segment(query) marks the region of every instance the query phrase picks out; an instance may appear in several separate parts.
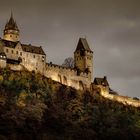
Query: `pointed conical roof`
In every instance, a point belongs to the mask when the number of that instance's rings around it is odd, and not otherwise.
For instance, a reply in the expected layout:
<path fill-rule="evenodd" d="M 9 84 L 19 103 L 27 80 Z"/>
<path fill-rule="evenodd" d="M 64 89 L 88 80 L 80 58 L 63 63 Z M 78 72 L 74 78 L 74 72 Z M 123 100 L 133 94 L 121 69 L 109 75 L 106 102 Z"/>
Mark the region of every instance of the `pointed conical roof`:
<path fill-rule="evenodd" d="M 92 52 L 90 48 L 86 39 L 87 38 L 80 38 L 76 49 L 75 51 L 84 50 L 84 51 L 88 51 Z"/>
<path fill-rule="evenodd" d="M 9 22 L 8 20 L 5 26 L 6 31 L 7 30 L 10 29 L 19 31 L 18 27 L 15 20 L 14 21 L 13 14 L 11 12 L 11 16 L 9 20 Z"/>

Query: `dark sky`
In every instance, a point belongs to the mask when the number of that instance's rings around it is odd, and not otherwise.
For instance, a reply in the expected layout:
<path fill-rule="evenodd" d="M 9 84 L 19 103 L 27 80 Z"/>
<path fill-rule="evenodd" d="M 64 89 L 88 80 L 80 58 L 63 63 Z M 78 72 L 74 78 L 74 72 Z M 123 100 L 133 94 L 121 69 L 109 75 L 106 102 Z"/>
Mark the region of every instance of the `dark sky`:
<path fill-rule="evenodd" d="M 21 42 L 24 43 L 42 46 L 46 52 L 48 62 L 52 61 L 53 63 L 62 64 L 65 58 L 72 56 L 78 41 L 79 37 L 86 37 L 92 50 L 94 51 L 94 77 L 103 77 L 105 74 L 107 77 L 111 87 L 115 90 L 124 95 L 133 97 L 135 96 L 140 97 L 139 86 L 140 88 L 140 0 L 10 0 L 0 0 L 0 31 L 2 37 L 2 32 L 7 19 L 9 19 L 10 14 L 11 10 L 12 10 L 21 32 Z"/>

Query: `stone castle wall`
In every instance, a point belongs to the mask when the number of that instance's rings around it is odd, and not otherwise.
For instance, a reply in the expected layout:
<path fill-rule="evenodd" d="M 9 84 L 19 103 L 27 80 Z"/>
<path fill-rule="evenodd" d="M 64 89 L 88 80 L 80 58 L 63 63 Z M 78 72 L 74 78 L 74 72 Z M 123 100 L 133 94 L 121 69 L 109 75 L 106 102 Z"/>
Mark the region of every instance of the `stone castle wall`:
<path fill-rule="evenodd" d="M 105 87 L 101 86 L 98 86 L 100 89 L 101 90 L 100 93 L 102 96 L 108 99 L 122 103 L 125 105 L 129 105 L 137 107 L 140 107 L 140 101 L 139 100 L 135 100 L 129 97 L 117 95 L 109 94 L 109 90 Z"/>
<path fill-rule="evenodd" d="M 50 78 L 55 81 L 59 82 L 65 85 L 73 87 L 73 88 L 82 90 L 86 88 L 90 88 L 90 84 L 91 84 L 89 80 L 89 77 L 90 75 L 86 73 L 83 73 L 83 72 L 78 75 L 77 72 L 77 70 L 75 69 L 68 68 L 53 64 L 46 64 L 46 65 L 43 72 L 34 71 L 44 75 L 45 77 Z M 12 70 L 19 71 L 26 69 L 30 71 L 35 70 L 33 69 L 29 69 L 31 68 L 27 67 L 27 63 L 25 66 L 24 63 L 16 64 L 11 64 L 7 63 L 6 65 L 6 61 L 5 59 L 4 63 L 0 63 L 0 66 L 4 68 L 4 67 L 8 67 Z"/>
<path fill-rule="evenodd" d="M 44 55 L 34 53 L 28 52 L 23 51 L 21 47 L 20 43 L 18 43 L 15 48 L 10 48 L 5 46 L 4 49 L 4 51 L 8 59 L 18 60 L 20 57 L 21 61 L 22 59 L 21 64 L 24 66 L 30 71 L 34 71 L 33 70 L 42 74 L 43 74 L 45 66 L 46 60 L 46 56 Z M 45 58 L 43 62 L 42 60 L 42 56 L 43 57 Z"/>
<path fill-rule="evenodd" d="M 20 64 L 19 65 L 13 64 L 7 64 L 7 68 L 8 67 L 12 70 L 17 71 L 21 71 L 25 69 L 25 67 Z"/>
<path fill-rule="evenodd" d="M 84 73 L 80 73 L 82 74 L 78 76 L 76 70 L 67 68 L 52 64 L 46 64 L 46 67 L 44 72 L 44 76 L 45 76 L 61 83 L 68 86 L 74 87 L 74 88 L 83 90 L 85 87 L 88 88 L 90 87 L 91 83 L 89 83 L 88 76 L 88 74 Z M 125 105 L 131 105 L 136 107 L 140 107 L 140 102 L 139 100 L 135 100 L 129 97 L 117 95 L 110 94 L 109 91 L 109 87 L 105 87 L 101 85 L 99 85 L 94 87 L 95 89 L 95 87 L 100 89 L 100 94 L 104 97 L 108 99 L 122 103 Z M 6 64 L 8 65 L 4 65 L 4 67 L 6 66 L 13 70 L 18 71 L 24 70 L 26 68 L 23 65 L 19 64 Z"/>
<path fill-rule="evenodd" d="M 7 64 L 6 65 L 6 60 L 4 59 L 0 59 L 0 66 L 1 68 L 5 68 Z"/>
<path fill-rule="evenodd" d="M 80 89 L 89 88 L 91 83 L 89 81 L 89 74 L 85 73 L 80 73 L 80 75 L 77 74 L 77 70 L 75 69 L 68 68 L 52 64 L 46 64 L 46 67 L 44 73 L 45 76 L 52 79 L 53 80 L 57 81 L 65 85 L 73 87 L 77 89 Z"/>

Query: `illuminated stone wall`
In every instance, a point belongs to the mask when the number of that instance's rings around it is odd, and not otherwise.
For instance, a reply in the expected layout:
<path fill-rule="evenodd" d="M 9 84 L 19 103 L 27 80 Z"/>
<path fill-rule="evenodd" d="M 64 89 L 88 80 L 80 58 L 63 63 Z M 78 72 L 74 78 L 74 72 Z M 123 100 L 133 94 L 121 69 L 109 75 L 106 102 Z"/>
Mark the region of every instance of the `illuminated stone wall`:
<path fill-rule="evenodd" d="M 18 43 L 15 48 L 9 47 L 4 46 L 4 51 L 8 59 L 19 60 L 19 58 L 21 59 L 21 63 L 27 70 L 32 71 L 34 70 L 35 71 L 39 73 L 44 74 L 46 60 L 46 56 L 44 55 L 34 53 L 28 52 L 23 51 L 20 43 Z M 43 56 L 43 60 L 42 58 Z"/>
<path fill-rule="evenodd" d="M 25 69 L 23 65 L 19 64 L 20 65 L 11 64 L 7 64 L 7 68 L 8 67 L 12 70 L 16 71 L 20 71 Z"/>
<path fill-rule="evenodd" d="M 7 64 L 6 65 L 6 60 L 0 58 L 0 66 L 1 68 L 5 68 Z"/>
<path fill-rule="evenodd" d="M 20 37 L 19 39 L 19 33 L 17 31 L 11 30 L 12 31 L 8 30 L 7 33 L 4 34 L 3 38 L 6 40 L 13 41 L 14 42 L 19 41 Z"/>
<path fill-rule="evenodd" d="M 106 98 L 112 100 L 117 101 L 124 104 L 125 105 L 131 105 L 136 107 L 140 107 L 140 101 L 139 100 L 135 100 L 129 97 L 117 95 L 109 94 L 109 92 L 108 88 L 104 87 L 100 85 L 101 86 L 97 86 L 99 87 L 101 91 L 100 92 L 101 95 Z"/>
<path fill-rule="evenodd" d="M 50 64 L 46 64 L 46 55 L 38 54 L 31 52 L 27 52 L 23 51 L 20 41 L 15 47 L 3 46 L 3 48 L 7 58 L 13 60 L 21 60 L 20 63 L 20 65 L 14 64 L 8 65 L 12 70 L 22 70 L 21 65 L 25 67 L 26 69 L 30 71 L 34 71 L 54 80 L 59 82 L 65 85 L 73 87 L 77 89 L 81 89 L 90 88 L 91 80 L 92 75 L 91 75 L 90 71 L 89 73 L 83 72 L 78 73 L 76 69 L 74 69 L 63 67 L 58 65 Z M 6 67 L 6 61 L 1 61 L 0 63 L 1 67 Z"/>
<path fill-rule="evenodd" d="M 39 73 L 44 74 L 46 60 L 46 56 L 44 55 L 37 54 L 28 52 L 23 52 L 22 61 L 22 63 L 21 64 L 25 66 L 29 71 L 34 71 Z M 45 59 L 43 61 L 42 59 L 42 55 Z"/>
<path fill-rule="evenodd" d="M 89 88 L 91 83 L 89 80 L 89 76 L 91 76 L 85 73 L 80 73 L 80 75 L 77 75 L 77 70 L 73 69 L 67 68 L 60 66 L 52 64 L 46 64 L 46 69 L 44 75 L 49 78 L 51 78 L 51 79 L 59 82 L 65 85 L 67 85 L 73 87 L 77 89 L 80 89 Z"/>

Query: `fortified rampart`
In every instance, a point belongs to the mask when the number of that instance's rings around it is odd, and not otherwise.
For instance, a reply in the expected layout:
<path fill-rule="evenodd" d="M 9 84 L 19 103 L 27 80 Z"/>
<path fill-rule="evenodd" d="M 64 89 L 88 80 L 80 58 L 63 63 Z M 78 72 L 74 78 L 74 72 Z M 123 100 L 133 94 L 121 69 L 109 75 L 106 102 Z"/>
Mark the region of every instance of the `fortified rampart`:
<path fill-rule="evenodd" d="M 24 69 L 28 70 L 29 71 L 34 71 L 54 80 L 59 82 L 65 85 L 73 87 L 77 89 L 81 89 L 82 90 L 86 88 L 90 89 L 90 87 L 94 85 L 92 84 L 93 80 L 93 52 L 90 48 L 86 39 L 87 38 L 80 38 L 77 45 L 76 49 L 74 52 L 74 68 L 68 68 L 50 63 L 47 63 L 46 55 L 42 47 L 40 46 L 36 46 L 29 44 L 22 44 L 20 41 L 20 32 L 16 23 L 11 14 L 11 17 L 7 23 L 6 22 L 5 28 L 3 32 L 3 38 L 4 39 L 0 38 L 0 67 L 4 68 L 5 67 L 9 67 L 13 70 L 20 71 Z M 140 106 L 140 101 L 134 100 L 132 98 L 116 95 L 109 94 L 109 85 L 107 81 L 106 77 L 102 78 L 95 78 L 94 80 L 94 84 L 100 89 L 100 94 L 106 98 L 120 102 L 124 104 L 126 104 L 138 107 Z"/>
<path fill-rule="evenodd" d="M 110 94 L 108 89 L 106 89 L 106 87 L 101 86 L 97 86 L 100 88 L 100 94 L 104 97 L 108 99 L 122 103 L 125 105 L 129 105 L 137 107 L 140 107 L 140 101 L 139 100 L 135 100 L 129 97 L 117 95 Z"/>
<path fill-rule="evenodd" d="M 51 78 L 51 79 L 59 82 L 65 85 L 67 85 L 73 87 L 77 89 L 83 89 L 86 88 L 84 87 L 89 88 L 91 83 L 90 84 L 89 78 L 89 74 L 85 72 L 78 73 L 78 71 L 76 69 L 70 68 L 65 67 L 53 64 L 48 63 L 47 62 L 46 67 L 44 74 L 46 77 Z"/>

